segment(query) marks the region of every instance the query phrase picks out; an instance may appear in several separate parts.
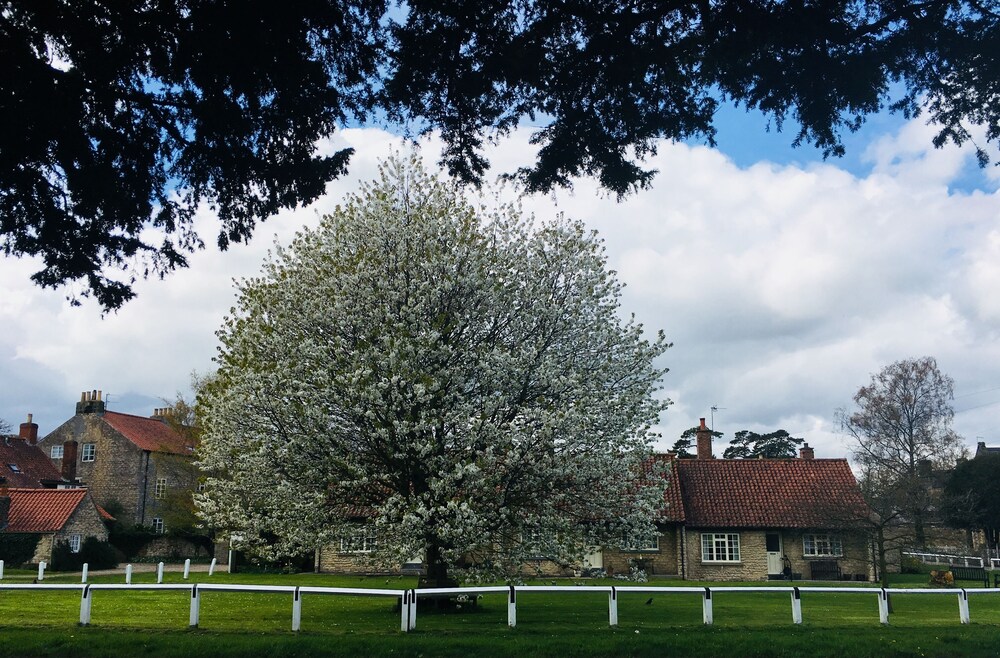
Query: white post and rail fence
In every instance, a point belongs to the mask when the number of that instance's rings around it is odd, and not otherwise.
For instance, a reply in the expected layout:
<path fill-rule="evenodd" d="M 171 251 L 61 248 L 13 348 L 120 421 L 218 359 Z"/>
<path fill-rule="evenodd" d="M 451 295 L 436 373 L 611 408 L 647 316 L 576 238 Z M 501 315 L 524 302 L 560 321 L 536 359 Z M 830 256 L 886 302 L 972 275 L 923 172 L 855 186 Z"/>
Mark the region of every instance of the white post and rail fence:
<path fill-rule="evenodd" d="M 608 597 L 608 625 L 617 626 L 619 622 L 619 601 L 622 596 L 648 595 L 669 596 L 695 596 L 701 599 L 704 625 L 714 624 L 714 597 L 720 593 L 751 596 L 761 594 L 787 593 L 789 597 L 791 624 L 802 624 L 804 616 L 802 594 L 830 596 L 859 596 L 876 598 L 879 623 L 889 625 L 890 615 L 888 600 L 891 594 L 930 596 L 956 596 L 959 624 L 971 623 L 969 596 L 1000 596 L 1000 589 L 863 588 L 857 587 L 734 587 L 578 586 L 500 586 L 422 589 L 390 589 L 234 584 L 155 584 L 103 583 L 99 584 L 7 583 L 0 581 L 0 590 L 44 591 L 49 590 L 78 590 L 81 596 L 79 623 L 86 626 L 91 623 L 93 598 L 101 592 L 114 590 L 185 591 L 190 598 L 189 627 L 198 627 L 202 604 L 202 594 L 206 592 L 283 593 L 291 597 L 291 629 L 298 632 L 302 624 L 302 596 L 335 596 L 397 598 L 400 612 L 400 631 L 407 632 L 416 629 L 418 600 L 422 599 L 470 597 L 503 594 L 507 601 L 507 625 L 515 628 L 518 622 L 517 605 L 520 598 L 545 593 L 577 597 L 586 594 L 602 594 Z"/>

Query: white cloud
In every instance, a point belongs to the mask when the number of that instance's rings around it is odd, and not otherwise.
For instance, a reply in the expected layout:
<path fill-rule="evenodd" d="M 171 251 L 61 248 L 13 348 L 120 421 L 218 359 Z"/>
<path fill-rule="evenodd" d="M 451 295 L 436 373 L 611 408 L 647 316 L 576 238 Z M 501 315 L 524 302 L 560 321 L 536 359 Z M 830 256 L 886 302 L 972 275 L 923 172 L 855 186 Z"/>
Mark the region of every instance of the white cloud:
<path fill-rule="evenodd" d="M 896 134 L 883 137 L 868 149 L 873 171 L 861 178 L 829 164 L 784 167 L 766 162 L 740 169 L 717 150 L 665 143 L 649 164 L 660 171 L 652 187 L 620 203 L 596 191 L 592 181 L 578 181 L 573 190 L 525 200 L 525 208 L 543 217 L 560 210 L 598 230 L 605 239 L 610 264 L 627 284 L 622 304 L 650 329 L 663 329 L 676 346 L 666 353 L 666 393 L 676 402 L 660 423 L 665 448 L 716 404 L 715 427 L 730 436 L 739 429 L 771 430 L 782 427 L 809 440 L 821 458 L 847 454 L 833 415 L 874 372 L 893 360 L 930 354 L 957 380 L 957 394 L 994 390 L 967 400 L 976 406 L 956 415 L 956 426 L 973 444 L 977 435 L 993 441 L 993 400 L 1000 401 L 1000 348 L 996 347 L 1000 305 L 994 292 L 1000 284 L 1000 196 L 993 190 L 964 194 L 949 189 L 972 155 L 967 149 L 931 149 L 927 127 L 912 121 Z M 214 332 L 234 301 L 231 279 L 254 275 L 275 239 L 286 244 L 296 231 L 336 205 L 362 180 L 372 179 L 379 159 L 401 140 L 380 130 L 342 130 L 323 149 L 355 147 L 350 177 L 329 184 L 326 195 L 309 208 L 284 213 L 260 225 L 252 241 L 220 254 L 213 246 L 217 227 L 207 211 L 197 221 L 207 249 L 192 256 L 190 269 L 138 285 L 139 298 L 103 320 L 93 303 L 69 309 L 60 291 L 43 291 L 28 284 L 30 261 L 0 260 L 5 290 L 0 307 L 6 330 L 0 336 L 0 358 L 5 376 L 0 416 L 13 423 L 32 410 L 45 433 L 70 416 L 80 390 L 98 388 L 124 396 L 168 397 L 187 386 L 190 371 L 209 369 L 215 348 Z M 490 157 L 497 169 L 509 171 L 526 161 L 528 131 L 519 131 L 499 143 Z M 436 161 L 438 143 L 432 139 L 424 157 Z M 147 414 L 152 408 L 121 408 Z"/>

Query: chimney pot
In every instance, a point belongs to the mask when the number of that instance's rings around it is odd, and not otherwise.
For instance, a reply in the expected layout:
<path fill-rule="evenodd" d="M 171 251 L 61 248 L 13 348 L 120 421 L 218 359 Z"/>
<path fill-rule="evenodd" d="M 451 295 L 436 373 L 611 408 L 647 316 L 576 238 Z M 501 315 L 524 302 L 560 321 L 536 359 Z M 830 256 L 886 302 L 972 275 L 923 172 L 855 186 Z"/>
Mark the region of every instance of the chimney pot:
<path fill-rule="evenodd" d="M 803 443 L 799 451 L 801 459 L 808 459 L 810 460 L 815 458 L 814 453 L 814 449 L 807 444 L 809 443 Z"/>
<path fill-rule="evenodd" d="M 81 396 L 81 401 L 76 406 L 76 414 L 103 414 L 105 410 L 105 404 L 101 399 L 100 392 L 95 389 L 90 392 L 84 391 Z"/>

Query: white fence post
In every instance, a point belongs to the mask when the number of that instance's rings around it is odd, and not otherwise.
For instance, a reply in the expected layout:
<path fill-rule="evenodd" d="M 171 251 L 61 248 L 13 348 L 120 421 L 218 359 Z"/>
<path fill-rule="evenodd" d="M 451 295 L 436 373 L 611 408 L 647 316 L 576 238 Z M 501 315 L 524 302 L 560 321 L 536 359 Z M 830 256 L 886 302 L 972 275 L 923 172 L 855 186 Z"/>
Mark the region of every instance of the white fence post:
<path fill-rule="evenodd" d="M 0 559 L 0 580 L 4 579 L 3 578 L 4 564 L 4 560 Z"/>
<path fill-rule="evenodd" d="M 879 590 L 878 596 L 880 623 L 884 625 L 889 625 L 888 592 L 883 588 Z"/>
<path fill-rule="evenodd" d="M 411 590 L 404 590 L 400 599 L 401 619 L 401 632 L 408 632 L 410 629 L 409 625 L 410 621 L 410 600 Z"/>
<path fill-rule="evenodd" d="M 703 598 L 703 623 L 706 625 L 713 625 L 712 593 L 710 589 L 706 586 Z"/>
<path fill-rule="evenodd" d="M 512 628 L 516 626 L 517 617 L 516 604 L 516 592 L 514 586 L 510 584 L 508 600 L 508 626 Z"/>
<path fill-rule="evenodd" d="M 617 592 L 615 587 L 611 585 L 611 590 L 609 594 L 609 625 L 613 627 L 618 626 L 618 609 Z"/>
<path fill-rule="evenodd" d="M 89 571 L 89 564 L 85 562 L 82 566 L 82 583 L 85 584 L 87 583 Z"/>
<path fill-rule="evenodd" d="M 211 561 L 208 573 L 209 576 L 212 576 L 214 572 L 215 566 L 216 568 L 217 559 L 213 557 Z"/>
<path fill-rule="evenodd" d="M 164 562 L 159 562 L 157 569 L 157 584 L 162 584 L 163 580 L 164 566 Z"/>
<path fill-rule="evenodd" d="M 791 595 L 792 615 L 793 624 L 802 624 L 801 596 L 800 591 L 798 587 L 794 587 Z"/>
<path fill-rule="evenodd" d="M 89 585 L 85 585 L 82 590 L 80 613 L 80 625 L 89 625 L 91 618 L 91 606 L 92 600 L 91 589 Z"/>
<path fill-rule="evenodd" d="M 190 558 L 185 560 L 184 566 L 183 579 L 187 580 L 189 578 L 191 561 Z"/>
<path fill-rule="evenodd" d="M 293 595 L 292 618 L 292 631 L 297 632 L 300 630 L 301 620 L 301 597 L 300 588 L 297 586 L 294 591 Z"/>
<path fill-rule="evenodd" d="M 191 592 L 191 597 L 189 619 L 189 627 L 198 627 L 200 615 L 200 593 L 197 584 L 193 584 Z"/>
<path fill-rule="evenodd" d="M 964 588 L 959 591 L 958 596 L 960 619 L 961 624 L 969 624 L 970 622 L 968 595 Z"/>
<path fill-rule="evenodd" d="M 410 606 L 409 608 L 408 623 L 409 630 L 413 630 L 416 626 L 417 606 L 417 597 L 415 589 L 411 589 Z"/>
<path fill-rule="evenodd" d="M 37 580 L 40 582 L 44 580 L 44 574 L 47 564 L 44 560 L 39 562 L 38 567 Z"/>
<path fill-rule="evenodd" d="M 132 580 L 132 564 L 127 564 L 125 572 L 125 584 L 131 584 Z"/>

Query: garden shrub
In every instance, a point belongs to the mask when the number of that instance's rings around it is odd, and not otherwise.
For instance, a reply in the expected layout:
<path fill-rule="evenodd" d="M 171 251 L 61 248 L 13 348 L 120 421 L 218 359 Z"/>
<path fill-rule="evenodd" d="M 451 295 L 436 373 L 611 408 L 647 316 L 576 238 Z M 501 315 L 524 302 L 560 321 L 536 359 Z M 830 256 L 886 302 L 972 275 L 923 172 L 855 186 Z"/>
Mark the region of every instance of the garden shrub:
<path fill-rule="evenodd" d="M 30 563 L 35 553 L 40 538 L 39 534 L 9 533 L 0 533 L 0 559 L 9 567 L 16 567 Z"/>
<path fill-rule="evenodd" d="M 54 571 L 80 571 L 84 563 L 88 564 L 90 569 L 108 569 L 116 567 L 118 563 L 116 552 L 112 545 L 95 537 L 87 537 L 82 543 L 80 552 L 73 553 L 67 541 L 58 541 L 54 547 L 50 569 Z"/>

